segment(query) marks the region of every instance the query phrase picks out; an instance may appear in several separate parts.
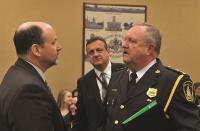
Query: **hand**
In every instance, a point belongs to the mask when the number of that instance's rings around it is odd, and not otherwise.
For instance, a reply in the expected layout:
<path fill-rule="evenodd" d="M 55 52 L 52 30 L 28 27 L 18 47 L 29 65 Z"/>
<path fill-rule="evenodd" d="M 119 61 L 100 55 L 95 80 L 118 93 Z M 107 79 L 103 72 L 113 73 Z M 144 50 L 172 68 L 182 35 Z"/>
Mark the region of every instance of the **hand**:
<path fill-rule="evenodd" d="M 77 108 L 75 104 L 71 104 L 73 105 L 70 105 L 70 110 L 73 116 L 77 114 L 76 113 Z"/>
<path fill-rule="evenodd" d="M 69 108 L 73 116 L 76 115 L 76 111 L 77 109 L 76 105 L 77 101 L 77 97 L 75 97 L 72 99 L 72 103 Z"/>
<path fill-rule="evenodd" d="M 200 104 L 196 106 L 199 108 L 200 110 Z"/>

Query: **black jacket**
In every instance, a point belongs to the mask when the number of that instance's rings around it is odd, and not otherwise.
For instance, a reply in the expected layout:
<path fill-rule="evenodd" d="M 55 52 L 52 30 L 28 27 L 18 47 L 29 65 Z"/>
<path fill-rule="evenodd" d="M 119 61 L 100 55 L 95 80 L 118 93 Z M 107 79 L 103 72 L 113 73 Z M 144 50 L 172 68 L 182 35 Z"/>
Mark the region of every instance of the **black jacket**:
<path fill-rule="evenodd" d="M 45 83 L 38 73 L 30 64 L 26 62 L 21 59 L 18 59 L 14 66 L 11 67 L 6 74 L 0 86 L 0 131 L 66 131 L 63 119 L 61 114 L 58 108 L 53 96 Z"/>
<path fill-rule="evenodd" d="M 129 72 L 126 70 L 114 73 L 110 81 L 110 89 L 108 101 L 108 117 L 106 127 L 106 131 L 132 131 L 136 130 L 145 131 L 147 130 L 150 131 L 200 131 L 200 120 L 199 111 L 193 102 L 193 95 L 192 82 L 189 76 L 178 71 L 169 68 L 162 65 L 158 59 L 157 63 L 150 68 L 138 82 L 130 87 L 129 91 L 127 91 Z M 145 123 L 141 118 L 141 121 L 137 121 L 135 128 L 134 125 L 134 121 L 132 121 L 131 128 L 129 124 L 122 125 L 122 122 L 135 113 L 144 107 L 148 104 L 153 100 L 157 100 L 161 108 L 159 112 L 155 112 L 148 117 L 149 121 Z M 165 121 L 159 120 L 154 121 L 154 118 L 158 118 L 157 116 L 164 112 L 164 108 L 169 98 L 171 92 L 175 84 L 177 79 L 180 75 L 184 75 L 183 76 L 178 83 L 177 87 L 173 95 L 172 94 L 172 99 L 165 114 L 167 115 Z M 161 125 L 167 125 L 170 129 L 165 128 L 165 126 L 159 126 Z M 137 124 L 141 126 L 136 129 Z"/>
<path fill-rule="evenodd" d="M 74 128 L 73 127 L 73 131 L 101 131 L 103 127 L 103 123 L 105 118 L 105 105 L 103 104 L 101 99 L 98 84 L 97 86 L 96 75 L 94 69 L 92 70 L 82 77 L 77 81 L 78 97 L 77 109 L 78 109 L 76 118 L 77 118 L 76 124 Z M 112 72 L 114 72 L 125 69 L 126 68 L 124 64 L 114 63 L 113 64 L 112 62 L 111 67 Z"/>

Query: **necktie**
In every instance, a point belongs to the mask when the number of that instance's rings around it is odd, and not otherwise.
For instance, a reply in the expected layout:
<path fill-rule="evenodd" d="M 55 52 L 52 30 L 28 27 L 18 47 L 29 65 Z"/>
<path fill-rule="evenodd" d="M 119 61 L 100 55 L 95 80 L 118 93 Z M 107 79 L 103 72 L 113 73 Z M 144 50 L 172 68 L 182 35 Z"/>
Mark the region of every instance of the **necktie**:
<path fill-rule="evenodd" d="M 130 75 L 130 79 L 131 78 L 129 82 L 132 86 L 133 85 L 136 84 L 136 80 L 137 76 L 136 72 L 132 72 Z"/>
<path fill-rule="evenodd" d="M 136 72 L 132 72 L 130 75 L 130 79 L 128 84 L 127 93 L 131 87 L 132 86 L 136 84 L 136 80 L 137 76 Z"/>
<path fill-rule="evenodd" d="M 108 86 L 106 79 L 105 74 L 103 71 L 100 76 L 101 76 L 102 80 L 101 83 L 103 88 L 102 89 L 102 96 L 104 102 L 106 99 L 106 97 Z"/>

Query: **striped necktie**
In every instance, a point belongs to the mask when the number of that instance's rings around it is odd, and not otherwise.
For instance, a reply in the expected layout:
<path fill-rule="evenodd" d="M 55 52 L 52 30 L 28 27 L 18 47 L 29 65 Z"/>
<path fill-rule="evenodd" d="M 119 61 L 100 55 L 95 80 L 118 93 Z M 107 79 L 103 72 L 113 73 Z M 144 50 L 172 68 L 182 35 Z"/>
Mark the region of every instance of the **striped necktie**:
<path fill-rule="evenodd" d="M 102 89 L 102 93 L 103 101 L 107 100 L 106 99 L 106 96 L 108 88 L 108 85 L 106 80 L 106 76 L 104 75 L 106 75 L 103 71 L 100 76 L 101 76 L 102 80 L 101 83 L 103 88 Z"/>

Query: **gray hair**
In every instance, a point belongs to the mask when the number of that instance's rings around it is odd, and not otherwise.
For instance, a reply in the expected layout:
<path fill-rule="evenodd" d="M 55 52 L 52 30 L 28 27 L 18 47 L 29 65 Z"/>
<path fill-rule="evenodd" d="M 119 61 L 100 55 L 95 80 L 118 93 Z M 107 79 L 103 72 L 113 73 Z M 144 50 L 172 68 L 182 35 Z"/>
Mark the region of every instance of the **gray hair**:
<path fill-rule="evenodd" d="M 146 23 L 139 23 L 141 24 L 136 24 L 133 26 L 142 26 L 146 27 L 147 36 L 146 37 L 145 41 L 146 43 L 151 42 L 155 44 L 155 50 L 159 55 L 160 51 L 162 38 L 160 31 L 158 29 L 151 25 Z"/>

